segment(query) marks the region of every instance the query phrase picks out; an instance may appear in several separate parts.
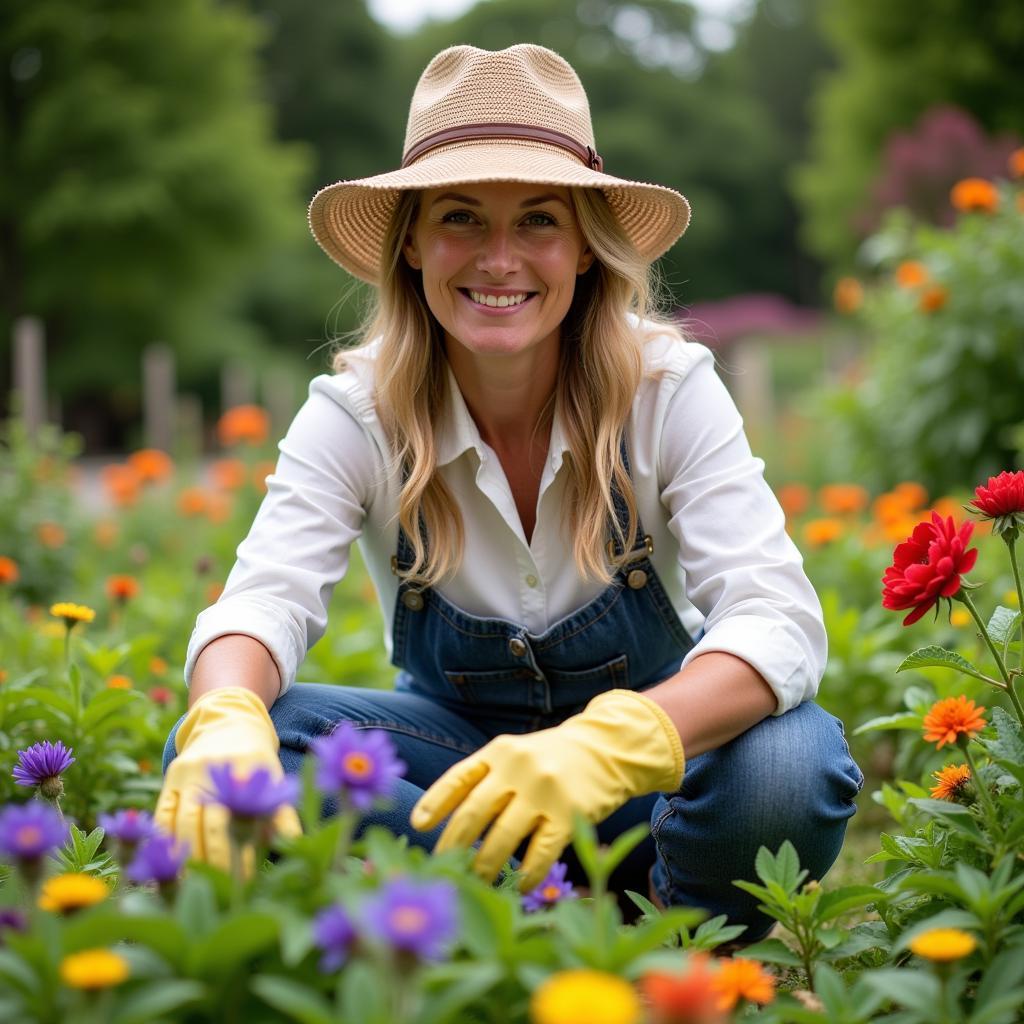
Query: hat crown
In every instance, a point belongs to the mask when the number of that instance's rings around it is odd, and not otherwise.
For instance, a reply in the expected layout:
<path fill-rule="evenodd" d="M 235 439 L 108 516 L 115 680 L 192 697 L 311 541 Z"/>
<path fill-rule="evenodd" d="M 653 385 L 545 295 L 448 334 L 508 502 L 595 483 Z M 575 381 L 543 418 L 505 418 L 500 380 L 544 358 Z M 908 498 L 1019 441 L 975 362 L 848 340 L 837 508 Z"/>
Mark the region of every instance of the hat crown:
<path fill-rule="evenodd" d="M 518 44 L 503 50 L 489 51 L 466 45 L 451 47 L 436 55 L 421 75 L 411 101 L 404 148 L 406 154 L 422 140 L 438 132 L 467 125 L 498 123 L 535 126 L 566 134 L 586 147 L 595 145 L 586 93 L 573 68 L 556 52 L 534 44 Z"/>

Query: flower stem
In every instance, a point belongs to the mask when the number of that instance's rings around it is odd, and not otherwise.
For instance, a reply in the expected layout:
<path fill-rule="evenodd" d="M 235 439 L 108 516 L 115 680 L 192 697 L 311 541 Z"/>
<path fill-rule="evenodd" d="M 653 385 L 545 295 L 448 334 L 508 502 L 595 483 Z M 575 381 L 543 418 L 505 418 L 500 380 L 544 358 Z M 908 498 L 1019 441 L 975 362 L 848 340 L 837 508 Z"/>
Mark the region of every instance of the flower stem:
<path fill-rule="evenodd" d="M 1020 571 L 1017 561 L 1015 548 L 1016 534 L 1012 532 L 1006 541 L 1009 550 L 1011 566 L 1015 582 L 1018 601 L 1018 612 L 1020 616 L 1021 648 L 1018 658 L 1018 667 L 1024 668 L 1024 591 L 1022 587 Z"/>
<path fill-rule="evenodd" d="M 982 636 L 992 653 L 1000 673 L 1005 683 L 1005 689 L 1010 687 L 1010 678 L 1000 653 L 989 635 L 988 631 L 968 593 L 963 588 L 954 596 L 964 604 L 979 626 Z"/>
<path fill-rule="evenodd" d="M 987 787 L 979 771 L 969 746 L 969 740 L 960 744 L 970 767 L 975 790 L 984 806 L 993 830 L 997 830 L 998 826 L 997 811 Z"/>

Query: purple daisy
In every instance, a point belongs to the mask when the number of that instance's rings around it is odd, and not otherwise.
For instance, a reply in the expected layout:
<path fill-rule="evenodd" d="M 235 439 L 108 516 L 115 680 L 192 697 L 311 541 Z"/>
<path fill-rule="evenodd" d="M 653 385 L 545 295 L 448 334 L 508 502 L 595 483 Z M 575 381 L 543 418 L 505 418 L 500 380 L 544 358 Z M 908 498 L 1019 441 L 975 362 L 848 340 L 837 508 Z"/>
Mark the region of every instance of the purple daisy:
<path fill-rule="evenodd" d="M 262 767 L 256 768 L 249 775 L 242 772 L 236 775 L 230 763 L 209 767 L 208 774 L 215 790 L 204 799 L 208 803 L 218 803 L 225 807 L 236 821 L 253 822 L 271 818 L 284 804 L 293 804 L 298 796 L 299 780 L 293 776 L 286 775 L 275 779 L 270 770 Z"/>
<path fill-rule="evenodd" d="M 446 955 L 448 946 L 457 933 L 456 888 L 449 882 L 420 882 L 409 879 L 399 878 L 388 882 L 364 904 L 363 917 L 366 929 L 398 952 L 413 955 L 423 960 L 440 960 Z"/>
<path fill-rule="evenodd" d="M 118 810 L 113 814 L 99 814 L 98 822 L 108 837 L 116 840 L 125 847 L 134 847 L 154 833 L 156 827 L 151 816 L 147 812 L 134 808 Z"/>
<path fill-rule="evenodd" d="M 324 909 L 315 916 L 313 924 L 314 943 L 323 952 L 319 963 L 320 970 L 325 973 L 333 972 L 342 966 L 346 960 L 357 937 L 356 929 L 347 912 L 339 905 L 333 905 Z"/>
<path fill-rule="evenodd" d="M 316 785 L 325 793 L 339 795 L 354 807 L 362 811 L 369 809 L 377 798 L 390 798 L 394 793 L 396 781 L 404 775 L 407 765 L 396 756 L 395 749 L 386 731 L 378 729 L 358 729 L 350 722 L 341 722 L 332 733 L 313 741 L 311 748 L 317 758 Z"/>
<path fill-rule="evenodd" d="M 20 805 L 9 805 L 0 811 L 0 856 L 24 863 L 36 863 L 65 842 L 69 829 L 60 814 L 50 806 L 37 800 Z"/>
<path fill-rule="evenodd" d="M 564 899 L 573 897 L 575 893 L 572 883 L 565 879 L 567 864 L 557 861 L 551 868 L 545 878 L 537 887 L 522 896 L 522 907 L 525 912 L 532 913 L 554 905 Z"/>
<path fill-rule="evenodd" d="M 17 784 L 25 786 L 40 786 L 41 794 L 49 799 L 55 799 L 63 794 L 63 784 L 60 776 L 75 760 L 70 749 L 61 742 L 42 741 L 18 752 L 19 758 L 12 773 Z"/>
<path fill-rule="evenodd" d="M 125 873 L 128 879 L 137 884 L 153 882 L 163 885 L 175 881 L 188 855 L 189 847 L 186 842 L 176 843 L 174 838 L 155 830 L 142 843 Z"/>

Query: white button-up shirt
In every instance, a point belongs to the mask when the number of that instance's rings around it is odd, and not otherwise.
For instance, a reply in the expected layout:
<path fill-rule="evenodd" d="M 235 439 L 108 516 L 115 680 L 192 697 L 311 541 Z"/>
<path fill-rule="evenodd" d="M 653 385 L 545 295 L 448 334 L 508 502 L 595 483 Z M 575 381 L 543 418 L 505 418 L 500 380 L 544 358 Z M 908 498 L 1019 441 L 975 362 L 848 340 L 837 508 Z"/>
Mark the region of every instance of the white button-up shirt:
<path fill-rule="evenodd" d="M 784 529 L 784 514 L 763 476 L 764 462 L 752 455 L 737 408 L 715 371 L 712 353 L 706 346 L 660 336 L 645 346 L 646 374 L 633 403 L 627 429 L 636 499 L 644 529 L 653 538 L 653 564 L 686 630 L 695 636 L 703 626 L 704 635 L 682 662 L 682 667 L 704 652 L 724 651 L 744 659 L 764 677 L 778 698 L 777 715 L 814 696 L 824 670 L 827 646 L 820 603 L 802 568 L 802 557 Z M 350 544 L 358 543 L 382 605 L 388 653 L 398 584 L 389 562 L 397 550 L 400 473 L 391 468 L 386 439 L 374 407 L 373 368 L 377 348 L 350 352 L 348 369 L 312 379 L 308 396 L 279 445 L 280 456 L 263 501 L 217 602 L 200 614 L 189 644 L 185 669 L 186 684 L 203 647 L 223 634 L 244 633 L 264 643 L 279 669 L 283 692 L 292 684 L 308 649 L 325 633 L 331 591 L 347 570 Z M 538 635 L 597 596 L 605 585 L 578 576 L 564 506 L 566 443 L 557 409 L 539 492 L 535 528 L 528 543 L 501 462 L 481 437 L 449 370 L 449 402 L 437 426 L 438 469 L 461 508 L 465 531 L 464 555 L 456 575 L 437 588 L 446 599 L 471 614 L 512 620 Z"/>

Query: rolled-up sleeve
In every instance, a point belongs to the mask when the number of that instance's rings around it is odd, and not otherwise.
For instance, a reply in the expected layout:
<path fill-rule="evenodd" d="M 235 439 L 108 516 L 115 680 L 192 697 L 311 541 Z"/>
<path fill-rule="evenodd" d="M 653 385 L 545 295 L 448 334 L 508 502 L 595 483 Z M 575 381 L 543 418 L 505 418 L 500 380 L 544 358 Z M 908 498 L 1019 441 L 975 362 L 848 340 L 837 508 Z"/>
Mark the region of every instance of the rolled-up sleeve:
<path fill-rule="evenodd" d="M 661 496 L 670 517 L 669 528 L 678 543 L 680 564 L 685 574 L 687 597 L 705 616 L 704 634 L 683 661 L 683 666 L 707 651 L 724 651 L 745 660 L 762 675 L 777 697 L 776 716 L 815 696 L 826 664 L 827 642 L 820 602 L 804 571 L 802 556 L 785 530 L 785 515 L 763 476 L 764 462 L 752 455 L 739 412 L 709 358 L 698 359 L 668 401 L 659 447 Z"/>
<path fill-rule="evenodd" d="M 291 686 L 308 649 L 320 639 L 327 626 L 327 608 L 334 587 L 347 571 L 350 545 L 360 536 L 378 473 L 374 442 L 354 415 L 339 403 L 329 376 L 313 380 L 308 396 L 279 445 L 279 456 L 274 473 L 267 478 L 267 492 L 248 533 L 237 549 L 236 559 L 219 600 L 199 615 L 186 652 L 185 681 L 189 684 L 199 653 L 212 641 L 227 634 L 244 634 L 259 640 L 271 654 L 282 678 L 282 693 Z"/>

